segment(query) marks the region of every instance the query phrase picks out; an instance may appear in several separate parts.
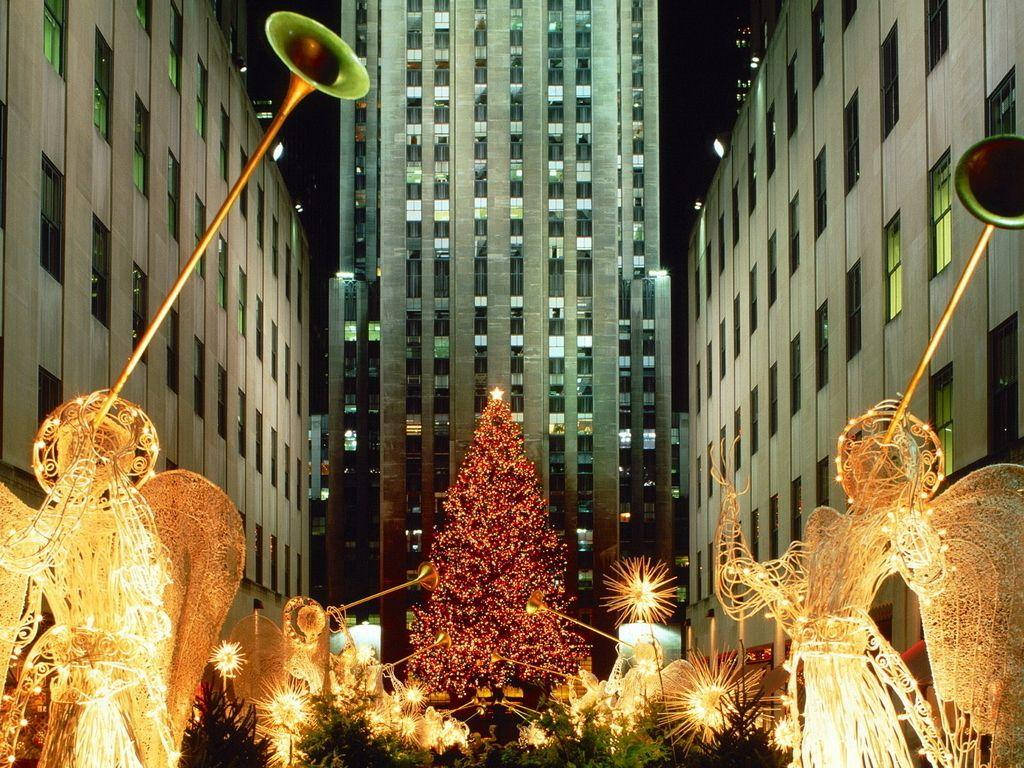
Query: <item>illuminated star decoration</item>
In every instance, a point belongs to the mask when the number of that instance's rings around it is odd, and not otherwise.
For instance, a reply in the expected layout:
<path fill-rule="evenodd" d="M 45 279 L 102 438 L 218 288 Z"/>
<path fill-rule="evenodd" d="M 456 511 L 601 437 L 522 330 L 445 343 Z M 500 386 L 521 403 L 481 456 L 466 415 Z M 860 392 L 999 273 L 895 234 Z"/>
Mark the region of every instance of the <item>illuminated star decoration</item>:
<path fill-rule="evenodd" d="M 609 593 L 602 603 L 606 608 L 618 614 L 618 623 L 635 623 L 652 624 L 661 622 L 670 617 L 674 610 L 675 589 L 673 585 L 675 580 L 664 563 L 652 561 L 646 558 L 629 558 L 615 562 L 605 583 Z"/>
<path fill-rule="evenodd" d="M 284 764 L 290 764 L 293 748 L 309 716 L 309 697 L 306 692 L 295 687 L 289 683 L 281 683 L 269 691 L 268 697 L 255 703 L 260 715 L 260 729 L 270 737 L 273 742 L 279 761 Z"/>
<path fill-rule="evenodd" d="M 224 641 L 213 650 L 210 661 L 222 678 L 228 679 L 234 677 L 246 661 L 245 656 L 239 643 L 235 642 Z"/>
<path fill-rule="evenodd" d="M 667 727 L 670 738 L 688 737 L 691 741 L 698 737 L 706 741 L 723 728 L 733 707 L 733 699 L 752 696 L 760 683 L 761 672 L 745 675 L 737 654 L 708 657 L 695 652 L 689 659 L 689 665 L 682 674 L 678 686 L 666 694 L 662 722 Z"/>
<path fill-rule="evenodd" d="M 503 399 L 504 391 L 500 387 L 496 386 L 490 392 L 492 399 L 499 400 Z"/>

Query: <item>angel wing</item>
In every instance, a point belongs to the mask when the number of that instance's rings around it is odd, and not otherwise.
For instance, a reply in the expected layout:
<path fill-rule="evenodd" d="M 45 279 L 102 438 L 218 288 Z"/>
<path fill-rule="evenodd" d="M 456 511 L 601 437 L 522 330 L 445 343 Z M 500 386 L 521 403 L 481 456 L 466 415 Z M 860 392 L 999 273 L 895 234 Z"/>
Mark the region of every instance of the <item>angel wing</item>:
<path fill-rule="evenodd" d="M 994 464 L 967 475 L 934 500 L 924 518 L 938 546 L 927 547 L 937 560 L 922 557 L 922 549 L 915 550 L 916 557 L 910 563 L 904 551 L 900 570 L 921 599 L 922 618 L 936 693 L 941 700 L 952 702 L 969 715 L 977 732 L 993 734 L 993 754 L 1020 755 L 1024 740 L 1024 696 L 1019 685 L 1024 673 L 1024 572 L 1020 561 L 1024 551 L 1024 466 Z"/>
<path fill-rule="evenodd" d="M 16 643 L 22 644 L 28 640 L 36 625 L 31 614 L 38 609 L 38 597 L 27 605 L 26 600 L 29 595 L 29 576 L 25 573 L 20 573 L 0 565 L 0 681 L 5 680 L 13 647 Z M 26 523 L 36 517 L 37 511 L 25 504 L 5 485 L 0 484 L 0 530 L 23 529 Z M 31 627 L 25 623 L 31 621 Z"/>
<path fill-rule="evenodd" d="M 167 550 L 172 581 L 165 590 L 164 603 L 174 631 L 161 663 L 167 683 L 167 706 L 170 716 L 173 740 L 179 744 L 191 709 L 195 691 L 241 581 L 245 554 L 244 533 L 238 512 L 226 494 L 199 474 L 181 470 L 159 473 L 142 487 L 142 492 L 153 510 L 160 538 Z"/>

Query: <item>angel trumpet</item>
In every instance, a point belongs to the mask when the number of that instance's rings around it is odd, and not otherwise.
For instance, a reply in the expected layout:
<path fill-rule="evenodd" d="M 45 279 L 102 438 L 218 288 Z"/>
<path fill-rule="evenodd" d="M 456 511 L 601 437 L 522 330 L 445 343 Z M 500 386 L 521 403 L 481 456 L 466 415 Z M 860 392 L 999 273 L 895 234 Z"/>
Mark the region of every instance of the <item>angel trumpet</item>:
<path fill-rule="evenodd" d="M 450 636 L 447 632 L 442 631 L 436 637 L 432 644 L 419 649 L 387 665 L 388 666 L 394 668 L 431 649 L 441 647 L 446 648 L 450 648 L 452 644 L 452 640 Z"/>
<path fill-rule="evenodd" d="M 550 607 L 546 602 L 544 595 L 540 590 L 536 590 L 530 596 L 525 607 L 527 615 L 533 615 L 544 612 L 549 612 L 559 618 L 588 630 L 602 637 L 630 648 L 635 646 L 625 641 L 571 616 Z"/>
<path fill-rule="evenodd" d="M 915 390 L 926 372 L 953 315 L 978 265 L 984 256 L 989 242 L 996 228 L 1009 229 L 1024 229 L 1024 186 L 1020 181 L 1024 176 L 1024 136 L 1006 134 L 989 137 L 976 143 L 961 156 L 955 171 L 955 189 L 964 207 L 986 225 L 983 230 L 953 290 L 948 303 L 939 319 L 918 365 L 908 382 L 886 435 L 887 440 L 891 438 L 905 414 Z"/>
<path fill-rule="evenodd" d="M 359 99 L 369 90 L 369 78 L 366 70 L 349 46 L 327 27 L 307 17 L 291 12 L 275 12 L 268 17 L 265 28 L 266 34 L 273 50 L 291 71 L 289 86 L 276 115 L 266 131 L 262 140 L 242 169 L 239 176 L 158 309 L 96 415 L 95 424 L 100 425 L 158 330 L 200 260 L 289 115 L 304 98 L 315 90 L 343 99 Z"/>
<path fill-rule="evenodd" d="M 370 595 L 330 610 L 343 613 L 356 606 L 418 584 L 428 591 L 433 591 L 439 583 L 440 576 L 435 566 L 430 561 L 420 564 L 416 578 Z"/>

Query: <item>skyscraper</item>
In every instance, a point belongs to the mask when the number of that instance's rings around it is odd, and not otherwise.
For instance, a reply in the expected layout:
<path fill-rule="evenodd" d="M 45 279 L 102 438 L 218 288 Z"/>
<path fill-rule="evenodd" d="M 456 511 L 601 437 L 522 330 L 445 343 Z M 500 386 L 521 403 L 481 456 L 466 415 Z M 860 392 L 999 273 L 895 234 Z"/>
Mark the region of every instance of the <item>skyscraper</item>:
<path fill-rule="evenodd" d="M 475 421 L 492 386 L 504 388 L 544 480 L 552 521 L 567 536 L 570 588 L 578 594 L 580 616 L 607 628 L 609 619 L 600 608 L 601 581 L 607 566 L 622 553 L 672 557 L 671 430 L 669 325 L 670 291 L 659 253 L 657 7 L 655 0 L 403 0 L 344 0 L 341 30 L 372 73 L 367 100 L 342 106 L 342 261 L 331 292 L 330 494 L 327 541 L 331 600 L 338 603 L 403 581 L 429 553 L 431 532 L 443 522 L 443 495 L 472 437 Z M 384 659 L 399 656 L 405 643 L 409 594 L 365 609 L 382 617 Z"/>

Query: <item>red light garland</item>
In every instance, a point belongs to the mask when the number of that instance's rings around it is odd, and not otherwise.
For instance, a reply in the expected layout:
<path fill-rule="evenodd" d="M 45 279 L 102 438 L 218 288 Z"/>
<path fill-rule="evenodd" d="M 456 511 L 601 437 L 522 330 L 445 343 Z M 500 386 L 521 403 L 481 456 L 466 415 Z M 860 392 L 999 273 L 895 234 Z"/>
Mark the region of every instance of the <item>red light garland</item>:
<path fill-rule="evenodd" d="M 435 538 L 430 555 L 442 578 L 424 607 L 415 609 L 416 621 L 411 639 L 414 649 L 423 651 L 409 661 L 409 673 L 432 688 L 463 696 L 471 687 L 500 687 L 514 680 L 530 679 L 545 685 L 561 682 L 560 677 L 504 661 L 492 661 L 492 653 L 568 673 L 575 672 L 588 649 L 585 641 L 548 611 L 528 616 L 523 608 L 532 592 L 541 589 L 550 605 L 563 612 L 569 608 L 565 590 L 566 555 L 564 543 L 547 519 L 547 508 L 534 464 L 526 457 L 521 429 L 513 420 L 508 404 L 495 394 L 485 408 L 455 483 L 449 488 L 445 505 L 446 522 Z M 451 648 L 430 648 L 439 632 L 447 632 L 452 638 Z"/>

